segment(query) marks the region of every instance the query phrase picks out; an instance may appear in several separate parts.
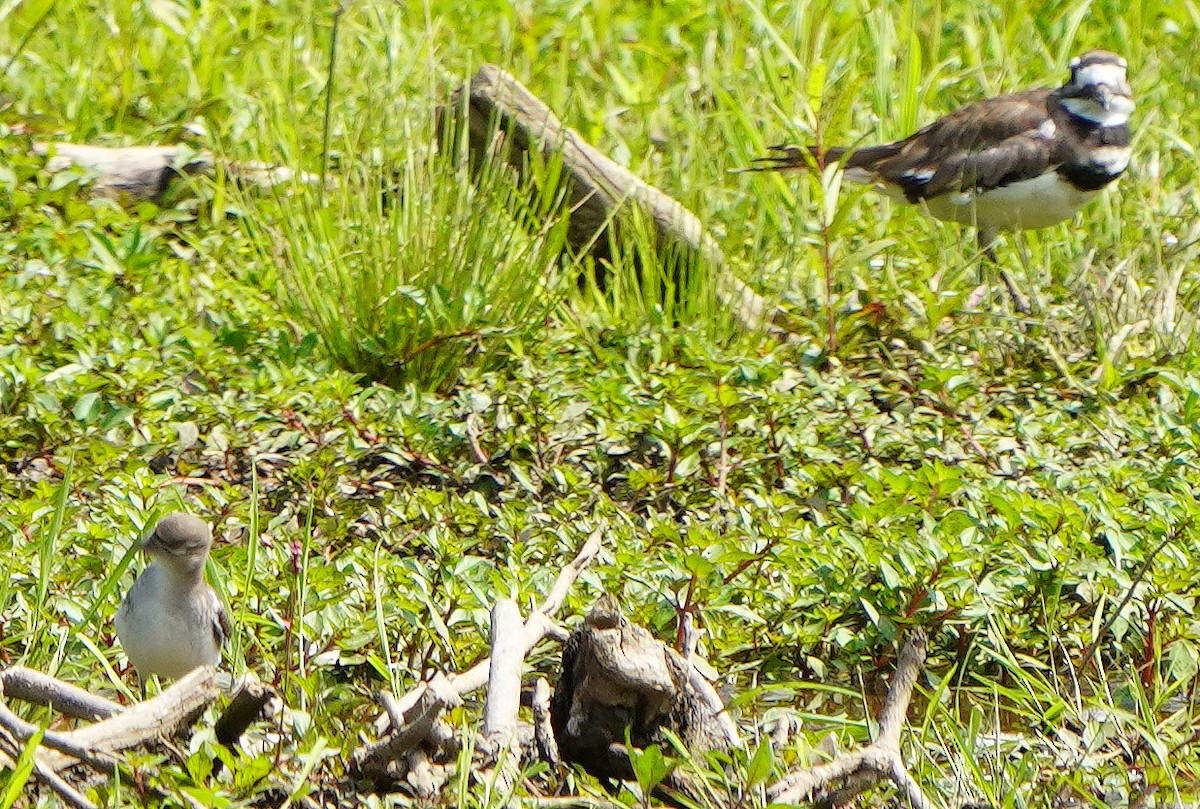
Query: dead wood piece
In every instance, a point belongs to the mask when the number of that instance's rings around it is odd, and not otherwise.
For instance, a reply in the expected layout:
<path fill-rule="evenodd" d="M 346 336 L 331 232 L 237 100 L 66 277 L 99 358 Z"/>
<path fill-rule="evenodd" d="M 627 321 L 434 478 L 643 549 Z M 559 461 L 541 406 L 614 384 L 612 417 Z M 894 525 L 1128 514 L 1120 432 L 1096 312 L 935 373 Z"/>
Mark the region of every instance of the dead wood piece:
<path fill-rule="evenodd" d="M 95 809 L 95 805 L 45 763 L 42 756 L 35 752 L 32 764 L 32 772 L 34 777 L 46 785 L 69 805 L 78 809 Z M 15 767 L 15 763 L 21 754 L 22 748 L 26 742 L 22 741 L 10 734 L 6 727 L 0 726 L 0 769 L 11 770 Z"/>
<path fill-rule="evenodd" d="M 555 740 L 550 718 L 551 689 L 546 679 L 539 677 L 535 684 L 532 702 L 532 707 L 534 718 L 535 741 L 539 758 L 552 766 L 557 767 L 561 762 L 557 744 Z"/>
<path fill-rule="evenodd" d="M 375 695 L 376 700 L 384 710 L 384 714 L 375 721 L 376 729 L 381 733 L 386 732 L 389 728 L 398 729 L 404 726 L 404 708 L 396 698 L 387 690 L 379 690 Z M 410 693 L 415 693 L 419 696 L 422 691 L 418 690 Z M 422 689 L 425 684 L 421 683 Z"/>
<path fill-rule="evenodd" d="M 895 674 L 879 716 L 879 731 L 875 741 L 860 750 L 839 755 L 830 763 L 791 772 L 766 790 L 770 803 L 796 803 L 811 801 L 824 805 L 839 806 L 849 802 L 862 792 L 887 778 L 893 781 L 915 809 L 933 809 L 933 805 L 907 771 L 899 749 L 899 742 L 912 692 L 925 661 L 926 639 L 923 631 L 917 630 L 911 634 L 902 649 Z"/>
<path fill-rule="evenodd" d="M 214 164 L 210 154 L 196 152 L 185 146 L 176 145 L 162 146 L 107 147 L 59 142 L 34 144 L 35 154 L 49 157 L 47 169 L 56 172 L 72 167 L 79 167 L 97 174 L 91 185 L 98 193 L 140 199 L 154 199 L 160 196 L 174 178 L 184 175 L 210 172 Z"/>
<path fill-rule="evenodd" d="M 493 606 L 490 625 L 491 645 L 488 689 L 484 712 L 483 734 L 487 740 L 499 749 L 507 749 L 515 732 L 520 704 L 521 672 L 525 656 L 523 637 L 524 624 L 517 604 L 510 599 L 501 599 Z"/>
<path fill-rule="evenodd" d="M 601 545 L 600 532 L 594 530 L 571 563 L 564 567 L 542 604 L 531 615 L 524 628 L 524 654 L 528 655 L 537 644 L 555 629 L 551 619 L 560 608 L 569 590 L 579 575 L 591 562 L 599 552 Z M 484 659 L 464 673 L 451 676 L 451 680 L 460 695 L 464 695 L 481 687 L 486 683 L 491 659 Z"/>
<path fill-rule="evenodd" d="M 121 705 L 45 674 L 25 667 L 15 666 L 0 672 L 0 690 L 10 698 L 47 706 L 62 714 L 91 721 L 112 716 L 123 710 Z"/>
<path fill-rule="evenodd" d="M 561 158 L 569 203 L 568 242 L 575 251 L 608 259 L 612 235 L 623 228 L 634 231 L 648 219 L 663 254 L 694 258 L 717 274 L 716 294 L 745 328 L 756 328 L 773 323 L 786 327 L 786 313 L 773 307 L 728 270 L 721 249 L 694 214 L 676 200 L 647 183 L 585 141 L 576 131 L 563 125 L 550 109 L 518 81 L 496 65 L 483 65 L 467 86 L 456 93 L 451 110 L 456 114 L 463 109 L 462 94 L 467 93 L 467 124 L 473 158 L 478 164 L 492 147 L 497 125 L 507 136 L 505 159 L 521 173 L 528 173 L 530 151 L 550 165 Z"/>
<path fill-rule="evenodd" d="M 45 730 L 42 737 L 41 745 L 64 754 L 87 764 L 98 771 L 110 774 L 116 771 L 116 761 L 109 755 L 98 753 L 75 742 L 66 734 Z M 39 728 L 15 715 L 2 700 L 0 702 L 0 726 L 19 744 L 23 745 L 36 735 Z"/>
<path fill-rule="evenodd" d="M 233 746 L 249 726 L 263 715 L 268 705 L 277 695 L 272 687 L 259 681 L 245 681 L 238 689 L 229 703 L 214 724 L 215 735 L 218 742 L 226 746 Z"/>
<path fill-rule="evenodd" d="M 121 201 L 155 200 L 162 196 L 173 180 L 183 176 L 212 175 L 217 165 L 210 151 L 197 151 L 183 144 L 121 147 L 109 147 L 63 142 L 41 142 L 33 144 L 34 153 L 48 158 L 47 169 L 52 172 L 59 172 L 75 167 L 91 172 L 90 187 L 98 195 L 116 198 Z M 224 172 L 240 186 L 263 189 L 292 184 L 315 185 L 321 181 L 317 175 L 254 161 L 225 164 Z"/>
<path fill-rule="evenodd" d="M 444 710 L 461 704 L 461 699 L 457 691 L 446 677 L 438 673 L 425 682 L 422 697 L 404 717 L 405 725 L 383 740 L 360 748 L 351 755 L 349 770 L 353 778 L 369 780 L 377 789 L 396 783 L 403 774 L 392 765 L 423 742 L 428 736 L 435 722 Z"/>
<path fill-rule="evenodd" d="M 518 605 L 510 599 L 499 599 L 491 611 L 489 683 L 485 703 L 483 729 L 484 743 L 480 747 L 485 753 L 484 769 L 496 768 L 494 786 L 502 794 L 509 794 L 517 778 L 520 760 L 519 750 L 516 741 L 521 692 L 521 674 L 526 653 L 524 647 L 524 625 Z"/>
<path fill-rule="evenodd" d="M 407 752 L 407 759 L 408 771 L 406 775 L 406 779 L 412 788 L 415 796 L 423 800 L 433 800 L 442 784 L 435 776 L 432 763 L 428 755 L 420 747 Z"/>
<path fill-rule="evenodd" d="M 173 736 L 182 728 L 190 726 L 196 717 L 221 694 L 216 682 L 216 669 L 206 665 L 186 675 L 154 698 L 134 705 L 113 717 L 61 735 L 72 743 L 99 753 L 112 753 Z M 46 759 L 55 770 L 74 763 L 70 758 L 56 753 Z"/>
<path fill-rule="evenodd" d="M 389 697 L 392 704 L 384 703 L 389 714 L 402 714 L 402 724 L 398 727 L 396 718 L 390 718 L 393 734 L 374 743 L 362 746 L 351 755 L 348 771 L 354 779 L 364 781 L 374 789 L 386 789 L 404 777 L 401 759 L 409 751 L 427 742 L 443 755 L 453 755 L 459 745 L 445 741 L 444 725 L 438 720 L 445 708 L 460 704 L 463 696 L 483 686 L 488 680 L 492 664 L 489 656 L 464 673 L 448 676 L 437 673 L 398 699 Z M 518 638 L 519 659 L 523 660 L 538 643 L 557 629 L 552 620 L 578 576 L 596 557 L 601 547 L 601 533 L 595 530 L 585 542 L 573 560 L 563 568 L 543 602 L 530 616 L 519 633 L 512 631 L 505 634 L 509 638 Z M 512 646 L 514 640 L 506 640 L 506 645 Z"/>
<path fill-rule="evenodd" d="M 627 730 L 629 741 L 638 748 L 670 745 L 664 729 L 672 731 L 694 754 L 730 749 L 740 741 L 729 731 L 722 705 L 697 689 L 691 674 L 694 667 L 673 650 L 624 617 L 615 598 L 604 594 L 569 638 L 563 652 L 562 673 L 551 704 L 551 723 L 562 761 L 578 763 L 601 779 L 633 780 L 634 776 L 625 744 Z M 659 796 L 671 800 L 671 793 L 694 794 L 685 776 L 674 774 L 662 783 L 666 791 Z"/>

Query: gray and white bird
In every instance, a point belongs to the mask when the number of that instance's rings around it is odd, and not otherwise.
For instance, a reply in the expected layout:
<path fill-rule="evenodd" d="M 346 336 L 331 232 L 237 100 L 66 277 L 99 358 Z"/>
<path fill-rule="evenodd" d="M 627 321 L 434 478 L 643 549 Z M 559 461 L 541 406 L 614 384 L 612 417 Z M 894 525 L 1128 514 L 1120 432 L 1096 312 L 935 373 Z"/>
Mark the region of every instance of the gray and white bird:
<path fill-rule="evenodd" d="M 204 579 L 205 561 L 212 542 L 211 530 L 204 521 L 190 514 L 172 513 L 162 518 L 140 545 L 153 559 L 133 584 L 115 617 L 116 632 L 128 658 L 137 670 L 143 685 L 152 673 L 167 678 L 178 678 L 203 665 L 219 665 L 223 644 L 233 631 L 230 620 L 215 592 Z"/>
<path fill-rule="evenodd" d="M 899 142 L 853 149 L 835 148 L 822 152 L 813 147 L 773 146 L 771 156 L 758 159 L 753 171 L 804 169 L 812 163 L 840 162 L 849 181 L 871 185 L 898 201 L 921 205 L 935 218 L 976 226 L 981 246 L 988 249 L 999 231 L 1042 228 L 1069 219 L 1126 170 L 1131 157 L 1129 120 L 1136 107 L 1126 75 L 1127 61 L 1111 51 L 1091 50 L 1070 61 L 1070 78 L 1062 87 L 1036 89 L 978 101 L 949 114 Z"/>

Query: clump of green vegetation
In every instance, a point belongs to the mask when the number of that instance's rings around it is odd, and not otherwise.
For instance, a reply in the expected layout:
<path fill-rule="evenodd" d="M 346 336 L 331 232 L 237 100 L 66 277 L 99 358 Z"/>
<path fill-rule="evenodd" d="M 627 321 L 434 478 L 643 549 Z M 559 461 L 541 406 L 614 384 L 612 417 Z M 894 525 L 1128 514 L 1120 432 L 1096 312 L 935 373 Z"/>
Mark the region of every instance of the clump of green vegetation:
<path fill-rule="evenodd" d="M 403 691 L 430 669 L 461 670 L 484 653 L 491 599 L 537 600 L 589 532 L 602 531 L 606 549 L 567 602 L 576 615 L 604 589 L 619 594 L 637 620 L 669 640 L 686 613 L 706 630 L 701 650 L 732 692 L 743 724 L 798 711 L 804 730 L 790 745 L 748 759 L 732 795 L 797 762 L 831 730 L 845 745 L 867 737 L 869 709 L 901 635 L 914 625 L 929 631 L 931 659 L 905 749 L 914 776 L 943 803 L 1194 802 L 1200 657 L 1193 577 L 1200 460 L 1200 358 L 1195 347 L 1197 226 L 1196 16 L 1185 4 L 884 2 L 864 4 L 633 2 L 347 4 L 339 11 L 337 59 L 331 56 L 334 10 L 321 4 L 69 0 L 0 6 L 0 459 L 0 663 L 34 666 L 98 691 L 129 693 L 110 621 L 136 564 L 132 541 L 157 514 L 184 507 L 216 526 L 210 574 L 238 626 L 227 663 L 278 685 L 286 703 L 271 750 L 233 754 L 217 776 L 214 741 L 199 734 L 181 761 L 139 761 L 99 802 L 240 804 L 336 787 L 380 686 Z M 1062 79 L 1070 55 L 1100 45 L 1125 55 L 1138 103 L 1134 165 L 1074 222 L 1009 240 L 1000 257 L 1036 299 L 1035 315 L 1016 319 L 996 293 L 967 309 L 982 276 L 970 235 L 816 178 L 730 175 L 777 140 L 848 144 L 897 138 L 969 99 Z M 435 154 L 431 111 L 484 61 L 501 63 L 595 145 L 693 209 L 717 238 L 735 272 L 796 317 L 793 343 L 724 328 L 719 306 L 671 273 L 647 276 L 637 238 L 614 257 L 617 282 L 602 291 L 560 256 L 561 204 L 500 177 L 481 181 Z M 285 165 L 329 180 L 262 195 L 200 180 L 155 203 L 124 207 L 87 195 L 84 172 L 49 173 L 30 143 L 56 137 L 109 144 L 192 139 L 230 159 Z M 463 780 L 447 804 L 497 806 L 506 798 Z M 553 680 L 558 650 L 546 645 L 529 662 Z"/>
<path fill-rule="evenodd" d="M 256 210 L 247 221 L 264 258 L 280 263 L 280 303 L 302 315 L 337 364 L 348 371 L 397 388 L 412 382 L 433 389 L 456 381 L 458 369 L 470 360 L 487 362 L 513 333 L 536 334 L 556 308 L 570 274 L 563 253 L 566 221 L 553 188 L 540 193 L 509 175 L 500 161 L 485 158 L 474 172 L 464 144 L 450 134 L 442 152 L 434 149 L 431 127 L 410 127 L 411 149 L 394 163 L 394 172 L 382 167 L 362 167 L 334 188 L 302 184 Z"/>

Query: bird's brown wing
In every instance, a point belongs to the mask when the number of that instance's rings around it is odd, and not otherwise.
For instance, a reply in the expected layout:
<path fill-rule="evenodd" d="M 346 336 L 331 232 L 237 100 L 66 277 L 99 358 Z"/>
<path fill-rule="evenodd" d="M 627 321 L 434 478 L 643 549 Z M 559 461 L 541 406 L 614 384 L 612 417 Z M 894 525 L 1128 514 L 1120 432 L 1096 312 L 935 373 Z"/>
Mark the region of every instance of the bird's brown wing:
<path fill-rule="evenodd" d="M 1058 148 L 1049 108 L 1051 89 L 1044 88 L 976 102 L 942 118 L 895 145 L 899 147 L 895 154 L 874 160 L 867 154 L 859 161 L 857 152 L 847 160 L 847 168 L 865 168 L 881 181 L 899 187 L 911 203 L 959 190 L 984 191 L 1039 176 L 1056 165 Z"/>
<path fill-rule="evenodd" d="M 773 155 L 755 160 L 755 171 L 803 169 L 815 158 L 820 162 L 841 161 L 845 170 L 860 169 L 877 181 L 898 187 L 912 203 L 952 191 L 969 189 L 984 190 L 1038 176 L 1057 163 L 1055 143 L 1049 131 L 1051 88 L 1044 88 L 978 101 L 941 118 L 903 140 L 892 143 L 854 149 L 834 148 L 821 153 L 813 146 L 772 146 Z"/>
<path fill-rule="evenodd" d="M 216 608 L 212 629 L 218 648 L 222 648 L 233 633 L 233 628 L 229 615 L 214 592 L 211 594 Z"/>

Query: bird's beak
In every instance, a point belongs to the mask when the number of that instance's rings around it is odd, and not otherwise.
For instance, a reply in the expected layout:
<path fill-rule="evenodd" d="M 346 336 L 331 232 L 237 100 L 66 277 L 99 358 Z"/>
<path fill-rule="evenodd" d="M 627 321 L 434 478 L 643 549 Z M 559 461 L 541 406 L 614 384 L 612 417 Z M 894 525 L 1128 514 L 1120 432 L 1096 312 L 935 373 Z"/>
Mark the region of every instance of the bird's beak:
<path fill-rule="evenodd" d="M 152 529 L 143 539 L 141 543 L 141 549 L 144 551 L 149 551 L 161 549 L 161 542 L 156 531 Z"/>
<path fill-rule="evenodd" d="M 1097 85 L 1095 88 L 1096 98 L 1106 112 L 1111 110 L 1114 97 L 1113 91 L 1107 85 Z"/>

